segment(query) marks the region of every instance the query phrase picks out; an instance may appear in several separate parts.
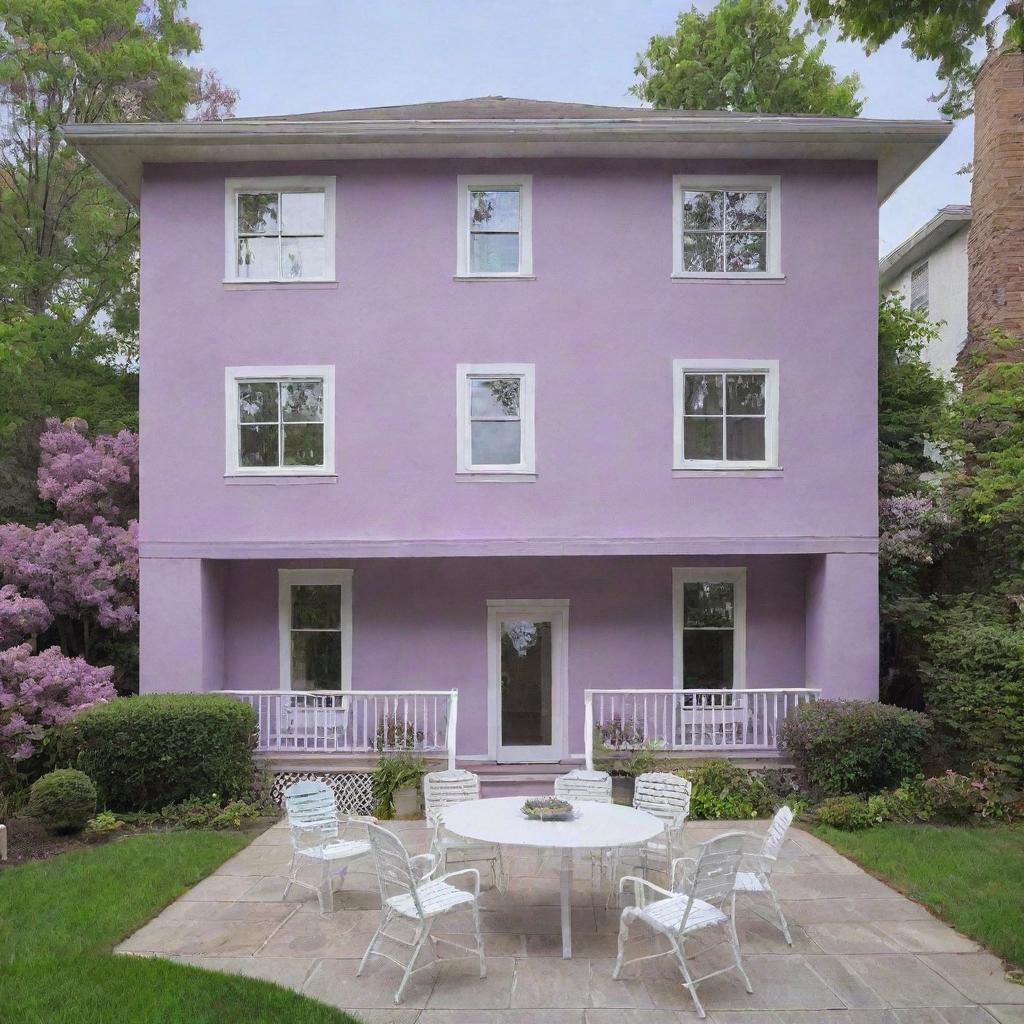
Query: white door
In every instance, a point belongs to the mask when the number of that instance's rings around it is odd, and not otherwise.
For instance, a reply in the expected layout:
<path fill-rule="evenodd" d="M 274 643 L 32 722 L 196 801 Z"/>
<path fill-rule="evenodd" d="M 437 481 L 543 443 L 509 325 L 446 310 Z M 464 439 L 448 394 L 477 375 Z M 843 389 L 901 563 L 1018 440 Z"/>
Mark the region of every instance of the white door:
<path fill-rule="evenodd" d="M 564 756 L 567 688 L 567 635 L 568 601 L 513 601 L 489 601 L 488 628 L 489 703 L 490 712 L 489 737 L 490 755 L 501 763 L 557 762 Z"/>

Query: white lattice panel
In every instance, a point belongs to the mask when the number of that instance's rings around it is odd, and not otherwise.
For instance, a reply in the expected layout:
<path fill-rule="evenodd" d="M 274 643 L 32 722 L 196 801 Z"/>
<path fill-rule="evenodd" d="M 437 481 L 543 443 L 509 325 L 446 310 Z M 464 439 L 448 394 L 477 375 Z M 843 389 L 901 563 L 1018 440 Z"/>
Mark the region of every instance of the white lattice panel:
<path fill-rule="evenodd" d="M 365 773 L 310 772 L 281 772 L 275 773 L 272 791 L 273 800 L 283 805 L 284 793 L 287 788 L 296 782 L 310 780 L 323 782 L 330 787 L 335 795 L 338 810 L 343 813 L 362 814 L 372 814 L 372 775 Z"/>

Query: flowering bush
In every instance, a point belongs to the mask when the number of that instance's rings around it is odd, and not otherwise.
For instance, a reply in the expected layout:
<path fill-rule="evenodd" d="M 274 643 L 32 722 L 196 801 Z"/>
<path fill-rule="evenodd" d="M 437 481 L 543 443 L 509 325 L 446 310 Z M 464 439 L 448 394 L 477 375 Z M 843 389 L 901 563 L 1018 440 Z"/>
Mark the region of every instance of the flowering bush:
<path fill-rule="evenodd" d="M 10 585 L 0 586 L 0 648 L 16 644 L 47 629 L 54 619 L 45 602 L 37 598 L 27 598 L 22 596 L 16 587 Z"/>

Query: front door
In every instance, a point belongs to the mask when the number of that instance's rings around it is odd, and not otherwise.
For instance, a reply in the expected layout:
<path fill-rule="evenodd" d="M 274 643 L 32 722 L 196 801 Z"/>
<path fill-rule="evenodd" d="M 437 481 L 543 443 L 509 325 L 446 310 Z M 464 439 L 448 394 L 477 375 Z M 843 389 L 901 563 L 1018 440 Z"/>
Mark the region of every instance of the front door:
<path fill-rule="evenodd" d="M 491 755 L 501 762 L 558 762 L 564 754 L 565 703 L 567 688 L 567 625 L 568 603 L 561 601 L 491 601 L 489 605 L 488 628 L 491 721 L 490 725 Z"/>

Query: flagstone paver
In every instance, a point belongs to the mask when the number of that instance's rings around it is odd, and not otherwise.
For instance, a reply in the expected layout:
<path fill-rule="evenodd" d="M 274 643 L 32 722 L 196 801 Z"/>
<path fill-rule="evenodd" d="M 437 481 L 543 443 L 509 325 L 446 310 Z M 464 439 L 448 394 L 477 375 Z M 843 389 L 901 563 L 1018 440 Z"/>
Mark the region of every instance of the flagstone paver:
<path fill-rule="evenodd" d="M 412 976 L 402 1006 L 392 1004 L 399 970 L 385 960 L 373 959 L 360 979 L 354 973 L 379 920 L 379 899 L 369 861 L 349 874 L 332 916 L 320 916 L 315 894 L 296 886 L 284 900 L 291 843 L 286 827 L 275 825 L 123 943 L 120 952 L 159 956 L 212 969 L 271 981 L 347 1010 L 366 1024 L 691 1024 L 699 1020 L 671 962 L 667 958 L 629 966 L 620 981 L 612 978 L 619 914 L 606 908 L 606 892 L 589 878 L 589 864 L 580 868 L 573 890 L 574 960 L 561 960 L 559 889 L 554 863 L 526 850 L 507 857 L 512 877 L 507 895 L 488 889 L 481 897 L 481 920 L 489 975 L 481 980 L 475 960 L 446 960 Z M 766 904 L 740 900 L 737 926 L 754 993 L 748 995 L 734 973 L 711 979 L 699 987 L 710 1024 L 1024 1024 L 1024 987 L 1007 982 L 997 959 L 806 832 L 793 829 L 780 858 L 775 880 L 795 943 L 787 947 Z M 697 822 L 686 826 L 690 846 L 732 829 L 763 831 L 766 822 Z M 392 824 L 411 853 L 427 850 L 430 833 L 421 821 Z M 464 913 L 439 922 L 437 933 L 464 942 L 472 922 Z M 725 950 L 693 942 L 694 970 L 710 969 Z M 638 941 L 653 951 L 652 941 L 634 929 Z"/>

